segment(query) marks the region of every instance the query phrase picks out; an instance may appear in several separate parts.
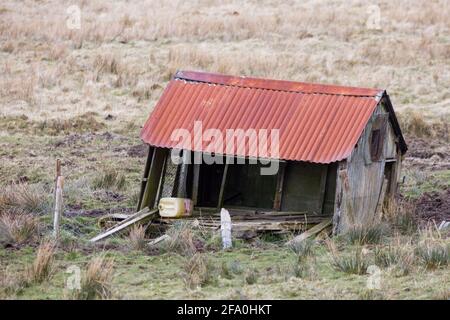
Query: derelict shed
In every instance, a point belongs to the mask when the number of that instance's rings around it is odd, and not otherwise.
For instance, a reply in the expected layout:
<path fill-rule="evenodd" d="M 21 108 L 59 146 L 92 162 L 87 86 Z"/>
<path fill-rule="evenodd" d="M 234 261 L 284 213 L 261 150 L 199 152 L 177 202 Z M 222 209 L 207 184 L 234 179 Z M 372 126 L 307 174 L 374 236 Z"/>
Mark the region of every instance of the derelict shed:
<path fill-rule="evenodd" d="M 396 191 L 402 157 L 407 148 L 387 93 L 383 90 L 228 76 L 201 72 L 179 71 L 169 83 L 141 132 L 141 139 L 150 146 L 142 183 L 138 209 L 146 207 L 155 208 L 162 197 L 177 197 L 193 199 L 194 214 L 218 213 L 218 208 L 225 207 L 232 216 L 260 221 L 263 229 L 275 231 L 296 228 L 303 223 L 315 223 L 332 218 L 334 231 L 340 232 L 355 224 L 368 224 L 377 221 L 381 216 L 383 207 L 392 200 Z M 228 129 L 253 130 L 279 130 L 278 152 L 272 152 L 270 140 L 268 151 L 264 158 L 277 164 L 278 170 L 275 175 L 260 175 L 262 164 L 251 163 L 251 159 L 262 158 L 255 140 L 251 137 L 223 150 L 226 158 L 236 160 L 231 163 L 174 164 L 170 157 L 170 150 L 179 147 L 179 142 L 173 139 L 172 133 L 179 128 L 191 133 L 193 142 L 182 148 L 184 158 L 214 153 L 211 141 L 204 141 L 195 136 L 195 126 L 200 122 L 203 130 L 216 129 L 225 136 Z M 236 163 L 238 159 L 247 159 L 246 163 Z"/>

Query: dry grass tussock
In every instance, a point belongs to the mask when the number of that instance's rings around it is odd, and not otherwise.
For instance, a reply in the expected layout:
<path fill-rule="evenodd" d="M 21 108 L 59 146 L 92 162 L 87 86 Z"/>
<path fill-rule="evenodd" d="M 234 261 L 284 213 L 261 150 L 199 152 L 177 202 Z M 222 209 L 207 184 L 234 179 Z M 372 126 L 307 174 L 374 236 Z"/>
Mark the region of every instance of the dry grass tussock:
<path fill-rule="evenodd" d="M 381 268 L 387 269 L 393 271 L 395 275 L 400 276 L 405 276 L 411 273 L 413 269 L 415 262 L 414 249 L 414 245 L 411 238 L 404 240 L 400 237 L 396 237 L 386 246 L 377 246 L 374 250 L 374 261 L 377 266 Z"/>
<path fill-rule="evenodd" d="M 167 235 L 169 236 L 169 240 L 163 242 L 160 248 L 163 252 L 175 252 L 183 256 L 190 257 L 194 256 L 198 251 L 196 246 L 197 236 L 190 223 L 181 221 L 176 224 L 167 231 Z"/>
<path fill-rule="evenodd" d="M 31 266 L 27 270 L 27 281 L 35 283 L 39 283 L 49 279 L 54 271 L 54 257 L 56 249 L 55 242 L 47 240 L 42 242 L 38 248 L 36 256 Z"/>
<path fill-rule="evenodd" d="M 425 119 L 423 115 L 417 112 L 413 112 L 407 113 L 406 112 L 401 114 L 399 118 L 403 132 L 408 135 L 413 136 L 424 138 L 439 138 L 447 140 L 449 139 L 449 121 L 443 117 L 430 120 Z"/>
<path fill-rule="evenodd" d="M 6 299 L 15 298 L 15 296 L 21 292 L 27 285 L 26 280 L 23 275 L 13 270 L 10 267 L 0 268 L 0 299 Z"/>
<path fill-rule="evenodd" d="M 193 289 L 198 287 L 207 285 L 211 283 L 215 280 L 216 272 L 215 268 L 206 254 L 197 253 L 192 256 L 187 258 L 184 267 L 183 279 L 184 279 L 186 287 Z"/>
<path fill-rule="evenodd" d="M 102 255 L 92 258 L 88 264 L 85 272 L 82 277 L 80 290 L 74 290 L 71 298 L 76 299 L 88 300 L 99 299 L 110 299 L 112 296 L 112 288 L 111 284 L 114 270 L 114 261 Z"/>
<path fill-rule="evenodd" d="M 343 236 L 343 237 L 348 243 L 353 244 L 363 245 L 368 244 L 377 244 L 381 243 L 389 232 L 390 231 L 388 225 L 383 223 L 384 224 L 360 225 L 356 225 L 350 228 Z"/>
<path fill-rule="evenodd" d="M 443 236 L 439 230 L 437 230 L 435 226 L 428 226 L 428 227 L 420 231 L 420 238 L 415 251 L 416 256 L 424 266 L 428 269 L 434 269 L 448 266 L 450 262 L 450 245 Z"/>
<path fill-rule="evenodd" d="M 103 170 L 99 172 L 93 177 L 92 182 L 92 187 L 95 189 L 110 189 L 123 190 L 127 184 L 126 177 L 115 168 L 108 167 Z"/>
<path fill-rule="evenodd" d="M 11 209 L 18 210 L 28 213 L 39 214 L 44 213 L 48 206 L 48 196 L 41 185 L 31 185 L 24 183 L 20 184 L 14 184 L 4 187 L 0 192 L 0 213 Z"/>
<path fill-rule="evenodd" d="M 4 245 L 19 245 L 27 243 L 33 241 L 38 237 L 39 233 L 39 219 L 35 216 L 31 214 L 18 211 L 10 210 L 10 211 L 0 214 L 0 243 Z"/>
<path fill-rule="evenodd" d="M 142 225 L 136 225 L 131 228 L 131 229 L 128 236 L 128 244 L 131 249 L 139 251 L 140 250 L 144 250 L 147 246 L 146 231 L 146 226 Z"/>

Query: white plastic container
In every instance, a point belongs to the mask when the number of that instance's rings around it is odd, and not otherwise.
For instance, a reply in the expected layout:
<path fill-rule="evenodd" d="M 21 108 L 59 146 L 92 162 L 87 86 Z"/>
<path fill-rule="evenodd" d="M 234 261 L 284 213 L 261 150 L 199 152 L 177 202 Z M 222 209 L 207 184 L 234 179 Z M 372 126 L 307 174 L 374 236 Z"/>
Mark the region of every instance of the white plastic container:
<path fill-rule="evenodd" d="M 158 207 L 160 216 L 170 218 L 179 218 L 183 217 L 190 216 L 192 211 L 192 203 L 191 199 L 181 198 L 169 197 L 161 198 Z"/>

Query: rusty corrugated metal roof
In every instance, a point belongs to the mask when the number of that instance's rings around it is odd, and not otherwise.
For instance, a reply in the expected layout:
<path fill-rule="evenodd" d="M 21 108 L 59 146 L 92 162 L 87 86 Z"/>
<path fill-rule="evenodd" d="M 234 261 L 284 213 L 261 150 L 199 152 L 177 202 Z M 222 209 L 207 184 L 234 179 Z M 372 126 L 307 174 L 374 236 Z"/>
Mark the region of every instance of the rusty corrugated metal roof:
<path fill-rule="evenodd" d="M 238 77 L 190 71 L 179 71 L 169 83 L 141 132 L 142 141 L 154 146 L 170 148 L 177 147 L 178 140 L 172 141 L 171 136 L 175 129 L 184 129 L 194 135 L 194 122 L 201 121 L 203 133 L 208 129 L 217 129 L 226 137 L 226 129 L 279 130 L 279 155 L 258 153 L 258 145 L 255 139 L 246 139 L 244 144 L 237 142 L 235 147 L 223 146 L 224 153 L 237 156 L 273 158 L 321 163 L 328 163 L 345 159 L 350 155 L 384 91 L 384 90 L 313 84 L 297 82 Z M 190 145 L 184 147 L 194 151 L 213 152 L 219 150 L 220 143 L 201 142 L 200 137 L 195 137 Z M 270 137 L 267 143 L 270 151 Z"/>

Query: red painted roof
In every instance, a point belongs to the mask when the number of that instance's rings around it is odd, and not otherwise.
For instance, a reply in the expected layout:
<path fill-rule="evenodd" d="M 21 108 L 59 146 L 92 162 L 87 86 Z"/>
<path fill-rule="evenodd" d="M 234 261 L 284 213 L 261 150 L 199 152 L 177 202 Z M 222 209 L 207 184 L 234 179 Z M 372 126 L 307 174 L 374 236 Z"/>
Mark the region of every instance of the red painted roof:
<path fill-rule="evenodd" d="M 255 129 L 258 133 L 262 129 L 279 129 L 279 155 L 258 153 L 258 144 L 255 139 L 245 139 L 245 144 L 237 142 L 234 148 L 223 146 L 222 150 L 208 140 L 202 142 L 197 136 L 186 148 L 191 150 L 207 152 L 223 150 L 225 154 L 244 156 L 326 163 L 342 160 L 350 155 L 384 91 L 377 89 L 359 88 L 241 77 L 237 77 L 190 71 L 179 71 L 169 83 L 141 132 L 142 141 L 154 146 L 170 148 L 177 147 L 178 140 L 172 141 L 171 136 L 175 129 L 185 129 L 194 136 L 194 121 L 201 121 L 203 133 L 208 129 L 218 129 L 225 138 L 227 129 Z M 268 145 L 270 150 L 271 142 L 269 136 Z"/>

